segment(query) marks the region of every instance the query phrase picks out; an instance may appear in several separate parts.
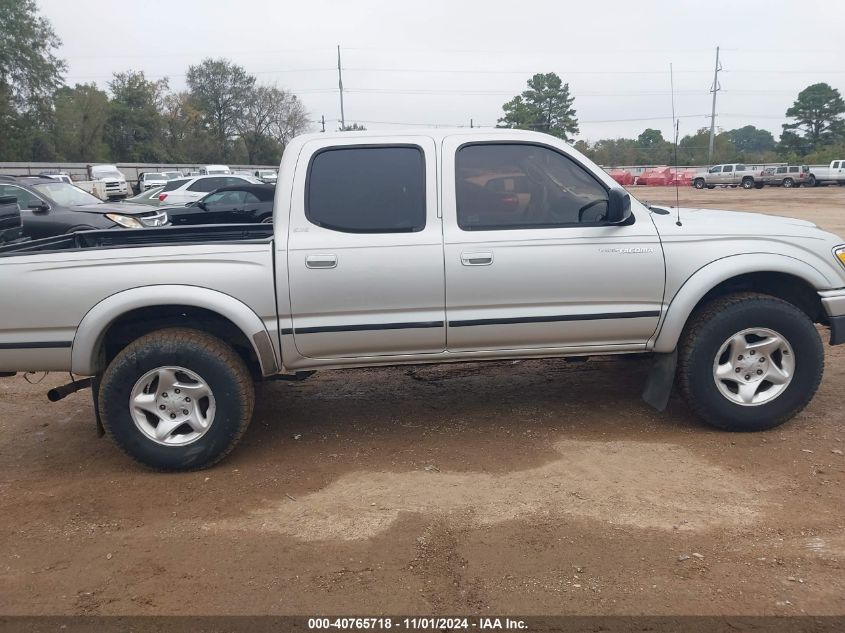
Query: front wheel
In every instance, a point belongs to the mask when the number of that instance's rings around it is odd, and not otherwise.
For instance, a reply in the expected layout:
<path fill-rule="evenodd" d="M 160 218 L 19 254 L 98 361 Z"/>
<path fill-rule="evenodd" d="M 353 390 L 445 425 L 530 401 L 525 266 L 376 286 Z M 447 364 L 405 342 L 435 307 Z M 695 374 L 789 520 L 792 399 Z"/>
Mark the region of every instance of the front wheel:
<path fill-rule="evenodd" d="M 795 184 L 793 179 L 789 178 L 787 178 L 783 180 L 782 185 L 784 188 L 792 188 Z"/>
<path fill-rule="evenodd" d="M 680 389 L 694 412 L 708 424 L 728 431 L 757 431 L 773 428 L 792 418 L 810 402 L 821 381 L 824 365 L 823 346 L 814 325 L 804 312 L 788 302 L 766 295 L 754 293 L 739 293 L 715 300 L 693 316 L 684 333 L 679 352 L 678 378 Z"/>
<path fill-rule="evenodd" d="M 748 190 L 752 189 L 754 186 L 754 182 L 752 178 L 746 178 L 742 180 L 742 188 Z"/>
<path fill-rule="evenodd" d="M 704 179 L 700 178 L 696 178 L 693 182 L 693 184 L 694 188 L 699 189 L 704 189 L 705 185 L 705 183 Z"/>
<path fill-rule="evenodd" d="M 254 389 L 249 371 L 241 357 L 226 343 L 201 331 L 185 328 L 167 328 L 142 336 L 123 349 L 111 362 L 102 377 L 99 393 L 99 406 L 104 427 L 120 448 L 135 460 L 156 470 L 183 471 L 203 468 L 213 465 L 233 449 L 249 424 L 254 402 Z"/>
<path fill-rule="evenodd" d="M 813 187 L 817 186 L 817 182 L 815 176 L 812 174 L 810 174 L 807 180 L 807 181 L 806 185 L 809 187 Z"/>

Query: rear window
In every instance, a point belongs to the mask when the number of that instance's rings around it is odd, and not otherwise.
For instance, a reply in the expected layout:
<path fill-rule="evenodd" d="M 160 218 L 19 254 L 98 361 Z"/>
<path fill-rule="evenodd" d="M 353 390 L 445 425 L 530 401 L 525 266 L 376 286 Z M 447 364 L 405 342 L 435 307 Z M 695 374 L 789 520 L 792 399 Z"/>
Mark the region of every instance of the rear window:
<path fill-rule="evenodd" d="M 214 191 L 218 188 L 232 184 L 238 184 L 238 180 L 222 177 L 212 177 L 208 178 L 200 178 L 188 187 L 188 190 L 194 192 L 209 192 Z"/>
<path fill-rule="evenodd" d="M 735 171 L 739 172 L 740 171 L 746 171 L 747 168 L 746 165 L 740 164 L 738 166 L 737 164 Z"/>
<path fill-rule="evenodd" d="M 172 191 L 179 188 L 183 185 L 190 181 L 188 179 L 176 179 L 170 181 L 166 184 L 162 190 L 164 192 Z"/>
<path fill-rule="evenodd" d="M 791 167 L 789 167 L 789 173 L 798 173 L 799 171 L 799 167 L 795 166 Z"/>
<path fill-rule="evenodd" d="M 733 166 L 731 165 L 727 165 L 723 167 L 723 172 L 725 173 L 734 171 L 733 170 Z"/>
<path fill-rule="evenodd" d="M 320 152 L 312 159 L 307 179 L 306 204 L 306 217 L 313 224 L 331 230 L 352 233 L 395 233 L 421 231 L 425 225 L 425 173 L 422 149 L 415 146 L 378 146 L 380 147 L 336 148 Z"/>

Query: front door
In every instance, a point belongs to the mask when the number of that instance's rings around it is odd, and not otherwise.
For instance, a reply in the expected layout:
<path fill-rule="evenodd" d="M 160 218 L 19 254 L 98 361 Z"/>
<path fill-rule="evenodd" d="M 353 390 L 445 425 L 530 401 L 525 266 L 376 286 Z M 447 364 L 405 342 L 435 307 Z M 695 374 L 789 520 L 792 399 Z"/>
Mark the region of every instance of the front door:
<path fill-rule="evenodd" d="M 658 326 L 664 288 L 664 262 L 658 235 L 646 209 L 632 200 L 634 215 L 630 224 L 614 226 L 603 224 L 608 188 L 561 148 L 529 143 L 472 143 L 472 137 L 447 137 L 443 146 L 443 192 L 446 277 L 447 343 L 449 351 L 471 351 L 586 347 L 611 348 L 643 346 Z"/>
<path fill-rule="evenodd" d="M 368 137 L 366 146 L 352 138 L 347 146 L 323 147 L 320 140 L 304 145 L 295 176 L 290 220 L 288 254 L 289 282 L 294 343 L 298 352 L 310 358 L 329 358 L 436 353 L 445 350 L 445 312 L 442 231 L 438 212 L 435 143 L 428 137 L 404 137 L 400 145 L 388 136 L 383 143 Z"/>

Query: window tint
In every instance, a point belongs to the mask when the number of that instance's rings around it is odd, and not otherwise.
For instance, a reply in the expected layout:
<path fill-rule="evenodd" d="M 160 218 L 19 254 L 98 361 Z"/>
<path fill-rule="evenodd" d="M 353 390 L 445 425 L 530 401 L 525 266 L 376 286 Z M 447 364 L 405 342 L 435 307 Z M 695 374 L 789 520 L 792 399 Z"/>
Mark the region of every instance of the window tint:
<path fill-rule="evenodd" d="M 832 164 L 832 168 L 839 168 L 839 161 L 834 161 Z"/>
<path fill-rule="evenodd" d="M 188 191 L 199 192 L 210 192 L 229 184 L 238 184 L 237 181 L 231 183 L 227 182 L 228 179 L 221 177 L 210 177 L 208 178 L 200 178 L 188 187 Z"/>
<path fill-rule="evenodd" d="M 788 172 L 786 167 L 778 167 L 776 171 L 776 173 L 780 174 Z"/>
<path fill-rule="evenodd" d="M 425 174 L 422 150 L 416 147 L 365 147 L 333 149 L 318 153 L 312 160 L 309 170 L 306 197 L 306 216 L 311 223 L 332 230 L 354 233 L 420 232 L 425 226 Z"/>
<path fill-rule="evenodd" d="M 569 226 L 581 224 L 594 224 L 602 222 L 607 212 L 607 190 L 595 178 L 573 161 L 551 149 L 542 146 L 522 144 L 479 144 L 461 147 L 456 158 L 456 191 L 458 224 L 462 230 L 487 230 Z"/>
<path fill-rule="evenodd" d="M 725 167 L 724 165 L 723 171 L 724 173 L 733 172 L 733 166 L 731 165 L 726 165 Z"/>
<path fill-rule="evenodd" d="M 207 205 L 221 205 L 228 206 L 237 205 L 243 203 L 247 192 L 234 190 L 232 191 L 225 191 L 213 193 L 205 197 L 203 200 Z"/>
<path fill-rule="evenodd" d="M 261 201 L 258 197 L 253 194 L 249 192 L 244 192 L 245 194 L 243 201 L 245 203 L 250 203 L 248 204 L 256 203 L 260 203 Z"/>
<path fill-rule="evenodd" d="M 711 168 L 708 173 L 721 173 L 722 167 L 720 166 L 715 166 Z"/>
<path fill-rule="evenodd" d="M 6 185 L 0 185 L 0 196 L 11 196 L 16 198 L 21 209 L 27 209 L 30 203 L 39 203 L 43 202 L 36 196 L 22 188 L 16 186 Z"/>
<path fill-rule="evenodd" d="M 740 164 L 738 165 L 736 165 L 735 171 L 739 172 L 740 171 L 746 171 L 746 165 Z"/>
<path fill-rule="evenodd" d="M 789 173 L 798 173 L 799 171 L 799 167 L 795 166 L 793 167 L 789 167 Z"/>
<path fill-rule="evenodd" d="M 161 191 L 166 192 L 172 191 L 179 188 L 188 182 L 189 182 L 189 179 L 175 179 L 169 181 Z"/>

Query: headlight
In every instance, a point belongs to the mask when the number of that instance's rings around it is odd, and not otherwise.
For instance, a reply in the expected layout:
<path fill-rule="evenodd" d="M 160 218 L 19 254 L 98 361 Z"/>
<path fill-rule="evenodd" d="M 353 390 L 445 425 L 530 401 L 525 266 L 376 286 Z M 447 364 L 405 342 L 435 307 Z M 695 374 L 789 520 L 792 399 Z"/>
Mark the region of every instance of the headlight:
<path fill-rule="evenodd" d="M 845 246 L 841 246 L 834 249 L 834 253 L 837 258 L 844 267 L 845 265 Z"/>
<path fill-rule="evenodd" d="M 138 228 L 143 228 L 144 225 L 138 220 L 132 217 L 122 215 L 118 214 L 108 213 L 106 217 L 117 224 L 125 228 L 137 229 Z"/>

